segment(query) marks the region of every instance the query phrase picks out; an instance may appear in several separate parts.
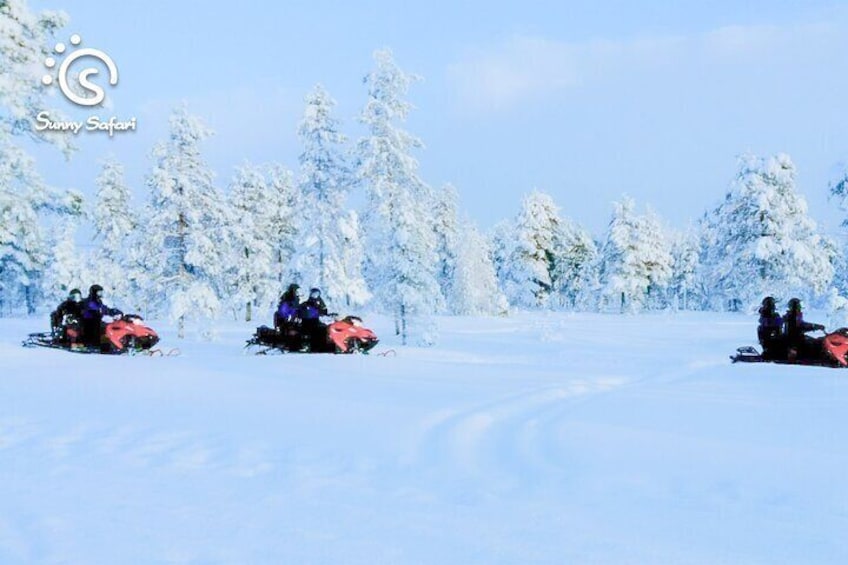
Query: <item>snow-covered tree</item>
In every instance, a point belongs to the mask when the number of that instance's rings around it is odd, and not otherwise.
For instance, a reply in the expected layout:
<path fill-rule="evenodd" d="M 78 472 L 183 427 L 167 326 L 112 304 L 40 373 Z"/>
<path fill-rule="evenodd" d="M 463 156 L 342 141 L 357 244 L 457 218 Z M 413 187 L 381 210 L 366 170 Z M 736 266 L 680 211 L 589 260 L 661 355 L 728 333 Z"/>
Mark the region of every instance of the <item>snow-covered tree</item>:
<path fill-rule="evenodd" d="M 825 292 L 833 276 L 833 260 L 836 253 L 834 244 L 817 233 L 815 223 L 807 214 L 806 201 L 796 193 L 796 169 L 788 155 L 780 154 L 766 159 L 746 155 L 740 161 L 740 169 L 724 201 L 703 219 L 704 237 L 701 262 L 705 268 L 706 284 L 714 293 L 713 306 L 753 308 L 766 294 L 784 298 L 794 294 L 806 299 Z"/>
<path fill-rule="evenodd" d="M 839 173 L 833 181 L 829 184 L 829 189 L 831 197 L 838 198 L 840 207 L 844 211 L 848 211 L 848 164 L 841 164 Z M 848 226 L 848 219 L 844 219 L 842 223 L 843 226 Z"/>
<path fill-rule="evenodd" d="M 530 308 L 548 307 L 553 287 L 553 276 L 557 254 L 556 245 L 561 229 L 558 209 L 550 196 L 535 190 L 523 199 L 522 208 L 515 221 L 511 237 L 512 243 L 509 247 L 502 268 L 501 278 L 505 293 L 511 304 L 521 307 Z"/>
<path fill-rule="evenodd" d="M 356 211 L 350 210 L 339 219 L 338 226 L 345 252 L 342 256 L 342 270 L 345 275 L 345 279 L 351 281 L 351 284 L 343 289 L 343 304 L 347 307 L 365 304 L 372 296 L 365 283 L 362 271 L 365 259 L 365 250 L 361 232 L 359 217 Z"/>
<path fill-rule="evenodd" d="M 280 164 L 272 164 L 268 171 L 268 180 L 267 205 L 271 215 L 270 220 L 271 224 L 273 248 L 273 274 L 281 288 L 292 282 L 301 282 L 301 277 L 293 265 L 293 260 L 298 244 L 298 216 L 301 212 L 301 201 L 297 187 L 294 182 L 292 172 Z"/>
<path fill-rule="evenodd" d="M 698 237 L 692 229 L 678 233 L 671 238 L 672 274 L 669 290 L 675 301 L 675 308 L 689 310 L 701 305 L 701 294 L 698 284 L 699 263 L 700 247 Z"/>
<path fill-rule="evenodd" d="M 146 181 L 151 193 L 147 217 L 146 235 L 140 240 L 144 248 L 144 263 L 148 277 L 146 283 L 151 303 L 167 307 L 169 315 L 178 325 L 178 336 L 184 337 L 186 319 L 214 319 L 219 313 L 224 284 L 221 278 L 231 246 L 227 236 L 228 224 L 221 194 L 213 183 L 213 173 L 201 156 L 199 144 L 213 133 L 196 117 L 189 114 L 185 106 L 180 106 L 171 114 L 169 139 L 156 145 L 153 151 L 154 166 Z"/>
<path fill-rule="evenodd" d="M 46 185 L 35 169 L 35 161 L 14 141 L 22 137 L 36 142 L 45 140 L 54 143 L 66 152 L 70 150 L 69 135 L 48 135 L 35 130 L 33 118 L 39 112 L 47 110 L 41 80 L 44 59 L 49 54 L 50 38 L 58 28 L 65 24 L 67 16 L 60 12 L 31 12 L 24 0 L 2 0 L 0 4 L 0 118 L 0 313 L 23 301 L 31 314 L 35 310 L 39 284 L 48 254 L 48 236 L 43 223 L 45 212 L 76 213 L 80 204 L 79 194 L 62 194 Z"/>
<path fill-rule="evenodd" d="M 366 187 L 365 226 L 369 252 L 365 266 L 366 279 L 379 305 L 387 309 L 395 316 L 397 332 L 405 345 L 411 332 L 417 333 L 424 344 L 432 339 L 430 313 L 439 309 L 442 301 L 436 273 L 438 266 L 435 234 L 430 213 L 433 202 L 432 191 L 419 176 L 417 160 L 412 156 L 412 151 L 422 147 L 422 141 L 395 125 L 407 117 L 412 105 L 403 99 L 415 77 L 404 72 L 395 64 L 390 50 L 377 50 L 374 55 L 376 68 L 365 77 L 369 97 L 359 120 L 368 128 L 368 135 L 358 142 L 358 178 Z M 409 327 L 410 320 L 417 324 L 420 331 Z"/>
<path fill-rule="evenodd" d="M 505 313 L 508 309 L 508 302 L 500 289 L 492 258 L 492 252 L 490 243 L 469 220 L 459 224 L 458 239 L 451 289 L 451 313 L 463 315 L 492 315 Z"/>
<path fill-rule="evenodd" d="M 304 147 L 300 157 L 300 191 L 302 200 L 298 216 L 299 220 L 300 244 L 295 252 L 294 267 L 304 282 L 321 288 L 325 299 L 329 304 L 342 301 L 352 305 L 368 295 L 360 266 L 346 256 L 350 233 L 356 226 L 345 210 L 346 200 L 353 178 L 343 158 L 342 148 L 347 138 L 339 132 L 339 122 L 332 115 L 335 102 L 320 84 L 306 98 L 306 108 L 297 132 Z"/>
<path fill-rule="evenodd" d="M 228 283 L 231 287 L 230 292 L 234 305 L 245 308 L 245 321 L 252 321 L 254 306 L 271 304 L 278 293 L 279 285 L 274 273 L 275 246 L 277 227 L 273 222 L 274 211 L 268 205 L 270 188 L 261 169 L 248 162 L 237 168 L 230 186 L 229 198 L 230 202 L 229 209 L 232 215 L 231 236 L 232 253 L 230 257 L 230 274 Z"/>
<path fill-rule="evenodd" d="M 612 306 L 625 311 L 635 311 L 652 306 L 661 305 L 660 296 L 670 282 L 672 270 L 672 257 L 658 221 L 652 213 L 642 216 L 636 214 L 634 200 L 627 197 L 614 204 L 614 211 L 601 252 L 600 274 L 601 290 L 601 307 Z"/>
<path fill-rule="evenodd" d="M 657 214 L 650 207 L 645 214 L 640 217 L 640 229 L 638 233 L 638 241 L 649 281 L 645 298 L 645 306 L 654 309 L 667 307 L 669 303 L 668 296 L 668 288 L 672 281 L 674 260 L 671 250 L 671 242 Z"/>
<path fill-rule="evenodd" d="M 488 238 L 490 245 L 492 261 L 500 289 L 506 288 L 508 271 L 509 257 L 513 246 L 514 238 L 514 226 L 512 221 L 505 219 L 498 222 L 490 231 Z"/>
<path fill-rule="evenodd" d="M 562 218 L 555 242 L 555 260 L 552 272 L 552 281 L 554 294 L 563 306 L 573 310 L 582 310 L 594 305 L 594 295 L 598 286 L 598 247 L 588 232 L 578 225 Z"/>
<path fill-rule="evenodd" d="M 42 283 L 42 291 L 44 299 L 50 304 L 57 304 L 66 298 L 70 290 L 74 288 L 80 289 L 85 294 L 87 275 L 84 269 L 85 259 L 76 243 L 76 233 L 78 228 L 80 217 L 76 215 L 66 214 L 54 226 L 50 239 L 51 243 Z"/>
<path fill-rule="evenodd" d="M 135 290 L 133 282 L 138 278 L 133 264 L 129 257 L 129 249 L 131 239 L 137 226 L 137 216 L 130 206 L 130 190 L 125 181 L 123 166 L 113 159 L 109 159 L 103 162 L 101 171 L 96 180 L 96 193 L 90 212 L 95 231 L 95 240 L 99 245 L 93 256 L 93 279 L 110 291 L 110 295 L 120 302 L 128 300 Z"/>
<path fill-rule="evenodd" d="M 436 250 L 439 262 L 437 274 L 442 295 L 445 299 L 448 311 L 456 313 L 458 308 L 465 309 L 457 303 L 459 299 L 457 284 L 457 265 L 461 242 L 461 229 L 458 214 L 458 195 L 456 189 L 450 184 L 446 184 L 441 190 L 437 192 L 433 216 L 436 239 Z"/>
<path fill-rule="evenodd" d="M 36 14 L 30 10 L 25 0 L 1 0 L 0 5 L 0 64 L 0 144 L 8 142 L 10 137 L 21 135 L 36 141 L 47 141 L 60 147 L 67 155 L 71 150 L 70 136 L 59 133 L 50 134 L 36 130 L 34 118 L 40 111 L 49 111 L 50 115 L 59 117 L 59 113 L 46 107 L 45 89 L 42 84 L 45 58 L 51 54 L 52 38 L 57 30 L 67 24 L 68 15 L 60 11 L 42 11 Z"/>

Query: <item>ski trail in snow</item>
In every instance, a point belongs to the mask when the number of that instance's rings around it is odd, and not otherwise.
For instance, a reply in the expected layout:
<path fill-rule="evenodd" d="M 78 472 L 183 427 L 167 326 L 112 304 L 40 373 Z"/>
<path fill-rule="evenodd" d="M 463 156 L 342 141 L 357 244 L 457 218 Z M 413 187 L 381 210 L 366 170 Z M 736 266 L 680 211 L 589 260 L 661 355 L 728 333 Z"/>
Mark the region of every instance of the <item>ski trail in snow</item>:
<path fill-rule="evenodd" d="M 562 459 L 548 452 L 556 450 L 555 441 L 549 438 L 557 431 L 552 427 L 556 420 L 551 415 L 567 410 L 570 403 L 612 390 L 626 382 L 618 377 L 593 380 L 575 380 L 570 383 L 533 389 L 461 410 L 439 412 L 424 420 L 419 427 L 417 438 L 411 441 L 411 448 L 400 461 L 403 467 L 413 467 L 422 463 L 456 469 L 468 476 L 496 473 L 502 475 L 505 481 L 510 482 L 536 468 L 544 468 L 551 473 L 551 468 L 562 464 Z"/>
<path fill-rule="evenodd" d="M 124 426 L 112 429 L 94 422 L 80 423 L 69 430 L 23 420 L 0 420 L 0 456 L 14 457 L 15 452 L 43 454 L 44 458 L 60 468 L 83 468 L 92 462 L 106 462 L 119 468 L 157 470 L 182 473 L 203 473 L 211 471 L 244 478 L 256 477 L 270 472 L 275 468 L 271 447 L 259 442 L 233 442 L 200 433 L 181 430 Z"/>

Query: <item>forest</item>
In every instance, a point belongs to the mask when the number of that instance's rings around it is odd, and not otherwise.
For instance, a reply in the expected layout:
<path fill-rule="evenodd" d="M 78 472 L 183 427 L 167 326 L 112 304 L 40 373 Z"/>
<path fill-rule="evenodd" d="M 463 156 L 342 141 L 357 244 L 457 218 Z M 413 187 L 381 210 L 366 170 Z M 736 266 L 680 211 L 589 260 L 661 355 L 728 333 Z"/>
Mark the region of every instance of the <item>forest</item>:
<path fill-rule="evenodd" d="M 128 186 L 121 162 L 104 160 L 91 197 L 46 184 L 24 141 L 51 143 L 66 151 L 69 132 L 47 132 L 36 120 L 46 103 L 32 64 L 44 59 L 53 32 L 65 24 L 61 13 L 31 13 L 24 3 L 0 3 L 0 64 L 0 316 L 31 315 L 51 308 L 72 289 L 101 284 L 111 302 L 151 317 L 168 317 L 184 332 L 187 322 L 227 317 L 250 321 L 267 316 L 288 283 L 319 287 L 335 309 L 367 309 L 394 316 L 399 334 L 421 343 L 432 341 L 434 314 L 503 315 L 515 310 L 538 309 L 632 313 L 647 310 L 752 310 L 765 295 L 784 301 L 794 295 L 837 313 L 846 311 L 846 267 L 842 244 L 821 234 L 796 186 L 797 171 L 789 155 L 742 155 L 722 201 L 711 206 L 684 231 L 669 228 L 657 214 L 624 195 L 611 205 L 611 216 L 605 234 L 590 234 L 577 220 L 563 216 L 555 200 L 540 190 L 527 191 L 514 214 L 484 233 L 459 206 L 458 188 L 448 184 L 436 188 L 423 179 L 418 166 L 423 141 L 403 127 L 412 107 L 407 96 L 418 77 L 401 69 L 388 48 L 374 51 L 373 67 L 364 80 L 364 103 L 358 118 L 368 135 L 350 140 L 334 112 L 336 101 L 320 83 L 307 93 L 301 123 L 292 125 L 302 147 L 296 166 L 245 161 L 222 184 L 203 156 L 203 142 L 213 132 L 185 104 L 172 109 L 168 136 L 153 147 L 144 187 Z M 836 200 L 848 197 L 847 174 L 825 188 Z M 94 233 L 93 242 L 80 242 L 80 231 Z M 353 194 L 361 196 L 362 206 L 350 206 Z M 141 195 L 144 205 L 131 204 Z"/>

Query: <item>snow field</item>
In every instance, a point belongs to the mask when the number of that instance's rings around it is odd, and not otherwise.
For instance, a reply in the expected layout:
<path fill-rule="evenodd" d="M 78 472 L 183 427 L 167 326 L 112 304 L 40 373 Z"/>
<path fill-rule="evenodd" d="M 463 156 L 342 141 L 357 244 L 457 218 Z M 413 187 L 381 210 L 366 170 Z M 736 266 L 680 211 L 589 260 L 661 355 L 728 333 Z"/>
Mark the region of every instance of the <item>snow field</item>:
<path fill-rule="evenodd" d="M 848 559 L 848 493 L 843 476 L 848 460 L 841 440 L 848 389 L 845 371 L 820 368 L 729 364 L 735 346 L 753 343 L 755 321 L 746 316 L 696 313 L 631 316 L 535 313 L 503 318 L 441 318 L 441 343 L 433 348 L 399 347 L 391 335 L 390 319 L 364 317 L 384 340 L 375 352 L 395 350 L 396 356 L 245 356 L 240 348 L 253 326 L 232 323 L 221 329 L 217 342 L 183 341 L 179 358 L 101 357 L 20 348 L 25 333 L 40 330 L 40 320 L 0 320 L 0 353 L 5 363 L 0 388 L 0 563 L 132 563 L 841 563 Z M 153 323 L 163 336 L 163 350 L 177 344 L 173 329 Z"/>

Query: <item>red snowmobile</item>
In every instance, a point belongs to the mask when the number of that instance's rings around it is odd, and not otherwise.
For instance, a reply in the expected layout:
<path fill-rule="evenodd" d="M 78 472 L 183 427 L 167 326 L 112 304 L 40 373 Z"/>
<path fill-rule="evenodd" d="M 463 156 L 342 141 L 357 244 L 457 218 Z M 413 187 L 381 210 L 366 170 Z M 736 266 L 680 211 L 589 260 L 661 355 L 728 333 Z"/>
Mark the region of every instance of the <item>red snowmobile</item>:
<path fill-rule="evenodd" d="M 143 322 L 142 317 L 134 314 L 123 314 L 116 317 L 110 322 L 105 324 L 99 347 L 86 346 L 82 342 L 76 340 L 80 337 L 77 329 L 59 330 L 51 332 L 30 333 L 22 345 L 26 347 L 47 347 L 81 353 L 97 353 L 118 354 L 143 351 L 151 349 L 159 340 L 157 333 Z"/>
<path fill-rule="evenodd" d="M 808 350 L 805 354 L 799 355 L 797 351 L 790 350 L 786 356 L 776 359 L 766 359 L 756 348 L 749 346 L 737 348 L 737 354 L 730 356 L 732 362 L 770 362 L 786 364 L 795 364 L 832 367 L 839 368 L 848 367 L 848 328 L 840 328 L 819 339 L 810 339 Z"/>
<path fill-rule="evenodd" d="M 301 332 L 298 324 L 284 325 L 279 328 L 271 328 L 267 326 L 260 326 L 244 346 L 250 350 L 257 348 L 256 354 L 266 354 L 270 351 L 275 350 L 281 352 L 342 353 L 368 353 L 379 341 L 374 332 L 363 325 L 361 318 L 354 316 L 347 316 L 329 323 L 326 327 L 326 337 L 316 343 L 312 343 Z"/>

